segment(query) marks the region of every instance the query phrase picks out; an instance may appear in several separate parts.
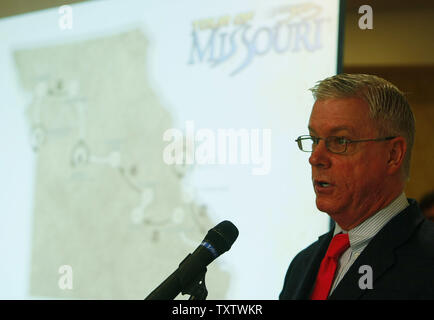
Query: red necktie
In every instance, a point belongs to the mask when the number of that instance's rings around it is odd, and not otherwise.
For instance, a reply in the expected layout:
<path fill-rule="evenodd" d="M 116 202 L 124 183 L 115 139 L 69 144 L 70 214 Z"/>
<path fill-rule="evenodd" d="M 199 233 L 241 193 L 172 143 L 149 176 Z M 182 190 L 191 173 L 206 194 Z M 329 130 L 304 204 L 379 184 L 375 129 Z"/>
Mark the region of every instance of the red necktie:
<path fill-rule="evenodd" d="M 326 254 L 321 263 L 317 276 L 314 289 L 310 300 L 327 300 L 333 281 L 338 263 L 338 260 L 342 253 L 350 246 L 348 234 L 343 234 L 341 233 L 334 236 L 327 250 Z"/>

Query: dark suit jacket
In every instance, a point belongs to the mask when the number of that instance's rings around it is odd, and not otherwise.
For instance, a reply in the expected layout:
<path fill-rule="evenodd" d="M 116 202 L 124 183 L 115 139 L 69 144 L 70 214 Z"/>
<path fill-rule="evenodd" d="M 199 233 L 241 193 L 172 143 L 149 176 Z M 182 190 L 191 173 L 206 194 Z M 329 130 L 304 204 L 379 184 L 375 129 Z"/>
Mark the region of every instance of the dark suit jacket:
<path fill-rule="evenodd" d="M 425 219 L 422 214 L 416 201 L 408 198 L 410 205 L 387 223 L 372 239 L 353 264 L 330 296 L 329 300 L 346 299 L 434 299 L 434 223 Z M 333 236 L 333 229 L 331 231 L 323 235 L 314 243 L 302 251 L 294 258 L 289 267 L 285 278 L 284 287 L 278 299 L 309 299 L 314 285 L 321 261 Z M 373 289 L 360 289 L 358 280 L 365 275 L 365 271 L 359 273 L 359 268 L 363 265 L 371 266 L 373 273 Z"/>

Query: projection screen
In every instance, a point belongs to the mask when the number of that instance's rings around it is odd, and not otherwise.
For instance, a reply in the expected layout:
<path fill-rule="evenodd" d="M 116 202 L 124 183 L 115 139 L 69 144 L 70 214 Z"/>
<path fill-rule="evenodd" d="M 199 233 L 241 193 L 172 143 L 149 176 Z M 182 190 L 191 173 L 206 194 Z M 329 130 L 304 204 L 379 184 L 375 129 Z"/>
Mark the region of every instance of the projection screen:
<path fill-rule="evenodd" d="M 317 81 L 337 73 L 339 52 L 339 1 L 227 0 L 129 1 L 92 1 L 0 19 L 1 156 L 0 297 L 4 299 L 142 299 L 178 267 L 179 263 L 198 246 L 208 230 L 223 220 L 232 221 L 239 230 L 239 236 L 232 248 L 209 266 L 206 276 L 208 299 L 277 299 L 289 264 L 296 253 L 314 241 L 329 228 L 329 217 L 316 209 L 307 153 L 300 152 L 294 140 L 305 133 L 313 100 L 309 90 Z"/>

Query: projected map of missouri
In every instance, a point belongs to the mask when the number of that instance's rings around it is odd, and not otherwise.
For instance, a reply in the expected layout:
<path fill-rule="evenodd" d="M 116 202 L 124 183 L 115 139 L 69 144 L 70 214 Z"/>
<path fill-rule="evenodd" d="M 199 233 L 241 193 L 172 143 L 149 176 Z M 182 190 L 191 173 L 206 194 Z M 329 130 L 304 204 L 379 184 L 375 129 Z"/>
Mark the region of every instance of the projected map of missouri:
<path fill-rule="evenodd" d="M 194 189 L 185 184 L 185 175 L 195 167 L 169 166 L 164 163 L 162 157 L 164 147 L 163 132 L 173 126 L 173 115 L 163 106 L 150 81 L 147 69 L 148 41 L 140 30 L 133 31 L 84 41 L 17 50 L 14 54 L 20 85 L 30 98 L 25 116 L 29 130 L 29 146 L 36 154 L 33 206 L 33 227 L 30 284 L 30 294 L 35 297 L 94 299 L 143 299 L 174 270 L 186 255 L 194 250 L 209 229 L 220 221 L 210 221 L 208 213 L 210 209 L 196 198 Z M 221 270 L 215 262 L 209 269 L 206 280 L 210 298 L 224 298 L 229 285 L 229 274 Z M 63 288 L 59 283 L 61 266 L 70 266 L 72 273 L 72 288 Z"/>

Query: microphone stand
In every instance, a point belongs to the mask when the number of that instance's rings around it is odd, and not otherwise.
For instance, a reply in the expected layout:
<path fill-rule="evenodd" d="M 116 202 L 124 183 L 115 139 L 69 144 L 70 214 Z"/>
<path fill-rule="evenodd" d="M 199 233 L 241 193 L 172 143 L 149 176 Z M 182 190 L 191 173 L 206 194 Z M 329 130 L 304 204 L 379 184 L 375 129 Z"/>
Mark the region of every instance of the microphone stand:
<path fill-rule="evenodd" d="M 159 300 L 174 299 L 180 291 L 183 295 L 188 293 L 190 296 L 189 300 L 206 300 L 208 293 L 205 283 L 205 276 L 207 269 L 206 267 L 203 267 L 192 280 L 189 278 L 185 279 L 186 275 L 181 276 L 175 272 L 172 276 L 167 279 L 158 287 L 145 298 L 145 300 Z M 162 294 L 160 288 L 169 281 L 171 285 L 165 289 L 167 291 Z M 191 255 L 190 253 L 179 265 L 180 268 L 184 263 Z"/>
<path fill-rule="evenodd" d="M 206 300 L 208 293 L 205 283 L 205 276 L 207 269 L 208 268 L 204 268 L 204 270 L 199 274 L 197 278 L 190 283 L 182 292 L 183 296 L 185 294 L 189 294 L 190 296 L 189 300 Z"/>

